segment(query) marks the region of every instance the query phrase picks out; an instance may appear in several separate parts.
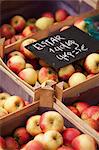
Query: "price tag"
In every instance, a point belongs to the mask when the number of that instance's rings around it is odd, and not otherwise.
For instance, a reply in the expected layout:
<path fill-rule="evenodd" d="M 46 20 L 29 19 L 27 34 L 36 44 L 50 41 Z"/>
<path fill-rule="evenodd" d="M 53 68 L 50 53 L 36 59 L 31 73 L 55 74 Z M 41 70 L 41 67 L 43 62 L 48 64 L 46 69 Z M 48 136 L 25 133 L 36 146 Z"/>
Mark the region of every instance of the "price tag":
<path fill-rule="evenodd" d="M 36 54 L 36 56 L 43 59 L 51 66 L 56 69 L 60 68 L 72 63 L 73 62 L 77 60 L 81 59 L 85 57 L 89 54 L 96 51 L 97 50 L 99 50 L 99 41 L 94 39 L 86 33 L 82 31 L 74 26 L 73 26 L 69 28 L 52 36 L 46 38 L 38 41 L 34 43 L 28 45 L 26 48 L 35 54 Z"/>

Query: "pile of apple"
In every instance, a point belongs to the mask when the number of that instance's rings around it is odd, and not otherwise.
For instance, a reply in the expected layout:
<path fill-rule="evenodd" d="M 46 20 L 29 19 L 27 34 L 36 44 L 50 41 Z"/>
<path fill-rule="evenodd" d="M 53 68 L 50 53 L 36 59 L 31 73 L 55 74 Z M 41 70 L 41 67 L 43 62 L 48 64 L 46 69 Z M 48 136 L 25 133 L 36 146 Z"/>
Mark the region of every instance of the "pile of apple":
<path fill-rule="evenodd" d="M 82 134 L 78 129 L 74 128 L 68 128 L 64 127 L 64 120 L 63 118 L 58 112 L 54 111 L 48 111 L 40 115 L 31 116 L 26 123 L 26 127 L 20 127 L 15 130 L 12 136 L 13 137 L 9 136 L 4 139 L 3 137 L 0 137 L 0 149 L 5 150 L 47 150 L 96 150 L 96 143 L 94 139 L 90 136 L 86 134 Z"/>
<path fill-rule="evenodd" d="M 26 21 L 24 17 L 22 16 L 17 15 L 11 18 L 10 23 L 11 24 L 3 24 L 0 28 L 0 37 L 4 37 L 6 38 L 5 45 L 6 46 L 13 43 L 18 40 L 23 39 L 23 38 L 36 33 L 40 30 L 42 30 L 46 29 L 55 22 L 59 22 L 65 20 L 68 16 L 68 12 L 63 9 L 58 9 L 55 13 L 54 15 L 52 12 L 44 12 L 41 16 L 41 17 L 36 20 L 35 18 L 31 18 Z"/>
<path fill-rule="evenodd" d="M 2 92 L 4 93 L 0 93 L 0 118 L 7 115 L 7 114 L 17 111 L 21 109 L 25 106 L 29 104 L 29 103 L 30 102 L 26 101 L 20 97 L 18 96 L 14 96 L 16 95 L 12 96 L 8 93 Z"/>
<path fill-rule="evenodd" d="M 8 54 L 6 57 L 7 66 L 14 72 L 23 80 L 29 84 L 34 86 L 37 81 L 41 84 L 44 82 L 46 82 L 48 80 L 53 80 L 57 82 L 64 81 L 64 89 L 75 86 L 81 83 L 94 76 L 94 75 L 99 73 L 99 54 L 98 52 L 94 53 L 88 55 L 85 59 L 77 61 L 73 63 L 63 67 L 57 70 L 54 69 L 50 66 L 43 60 L 36 57 L 32 52 L 25 48 L 25 46 L 36 41 L 35 39 L 27 39 L 22 42 L 20 46 L 19 51 L 14 51 Z"/>
<path fill-rule="evenodd" d="M 92 106 L 90 105 L 86 102 L 75 102 L 77 103 L 72 104 L 74 105 L 68 106 L 67 107 L 78 116 L 82 118 L 80 119 L 82 119 L 94 129 L 99 132 L 99 106 Z"/>

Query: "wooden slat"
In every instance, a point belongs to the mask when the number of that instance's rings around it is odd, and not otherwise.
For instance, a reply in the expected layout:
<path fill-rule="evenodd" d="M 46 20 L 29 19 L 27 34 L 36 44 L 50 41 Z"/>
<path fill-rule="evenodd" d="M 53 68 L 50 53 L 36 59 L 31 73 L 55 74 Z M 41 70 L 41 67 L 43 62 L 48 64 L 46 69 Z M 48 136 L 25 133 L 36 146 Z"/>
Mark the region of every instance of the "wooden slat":
<path fill-rule="evenodd" d="M 89 5 L 93 7 L 95 9 L 99 9 L 99 0 L 82 0 L 85 2 Z"/>

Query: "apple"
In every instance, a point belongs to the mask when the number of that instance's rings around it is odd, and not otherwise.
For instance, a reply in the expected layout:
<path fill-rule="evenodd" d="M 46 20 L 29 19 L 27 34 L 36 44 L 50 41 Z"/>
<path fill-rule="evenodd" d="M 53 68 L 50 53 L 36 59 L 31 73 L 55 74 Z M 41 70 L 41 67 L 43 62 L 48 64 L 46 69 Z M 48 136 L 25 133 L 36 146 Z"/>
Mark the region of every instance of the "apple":
<path fill-rule="evenodd" d="M 4 108 L 0 107 L 0 118 L 8 114 L 8 113 Z"/>
<path fill-rule="evenodd" d="M 21 109 L 25 106 L 24 101 L 21 97 L 17 96 L 9 96 L 11 97 L 7 98 L 6 102 L 4 104 L 4 109 L 8 110 L 7 111 L 7 112 L 12 113 L 13 112 Z"/>
<path fill-rule="evenodd" d="M 79 112 L 80 114 L 81 115 L 84 110 L 90 106 L 88 103 L 84 102 L 78 102 L 74 103 L 74 105 Z"/>
<path fill-rule="evenodd" d="M 73 106 L 68 106 L 69 109 L 78 116 L 80 116 L 80 113 L 79 113 L 78 109 Z"/>
<path fill-rule="evenodd" d="M 81 30 L 85 32 L 87 32 L 87 28 L 86 27 L 87 25 L 85 21 L 81 18 L 80 18 L 74 23 L 74 27 L 75 26 Z"/>
<path fill-rule="evenodd" d="M 6 144 L 6 142 L 4 138 L 0 136 L 0 150 L 6 150 L 7 149 Z"/>
<path fill-rule="evenodd" d="M 31 141 L 26 144 L 21 150 L 44 150 L 43 145 L 38 141 L 31 140 Z"/>
<path fill-rule="evenodd" d="M 17 16 L 14 16 L 11 20 L 11 22 L 10 22 L 12 26 L 17 32 L 21 32 L 24 28 L 26 23 L 25 19 L 21 16 L 15 15 Z"/>
<path fill-rule="evenodd" d="M 38 81 L 41 83 L 42 83 L 47 80 L 53 80 L 57 82 L 58 81 L 58 77 L 56 73 L 52 68 L 48 67 L 42 67 L 39 71 L 38 77 Z"/>
<path fill-rule="evenodd" d="M 84 66 L 86 70 L 89 74 L 95 74 L 99 73 L 99 54 L 97 53 L 93 53 L 89 55 L 88 55 L 85 60 Z"/>
<path fill-rule="evenodd" d="M 44 133 L 49 130 L 55 130 L 61 132 L 62 132 L 64 125 L 64 120 L 62 116 L 57 112 L 53 111 L 49 111 L 44 113 L 43 113 L 40 118 L 40 126 L 42 130 Z"/>
<path fill-rule="evenodd" d="M 33 25 L 35 24 L 36 20 L 35 18 L 29 18 L 26 23 L 26 26 Z"/>
<path fill-rule="evenodd" d="M 16 41 L 19 40 L 23 39 L 25 37 L 21 34 L 17 34 L 19 35 L 15 35 Z"/>
<path fill-rule="evenodd" d="M 98 131 L 99 131 L 99 120 L 98 121 L 91 118 L 89 118 L 83 121 L 87 122 L 86 123 L 94 129 Z M 99 118 L 99 116 L 97 117 Z"/>
<path fill-rule="evenodd" d="M 37 136 L 35 135 L 42 133 L 42 131 L 40 127 L 40 115 L 37 115 L 30 117 L 27 121 L 26 125 L 26 129 L 29 134 L 33 136 Z"/>
<path fill-rule="evenodd" d="M 29 102 L 25 100 L 25 102 L 24 100 L 25 106 L 26 106 L 30 104 Z"/>
<path fill-rule="evenodd" d="M 8 58 L 7 65 L 9 69 L 10 69 L 17 74 L 22 70 L 24 69 L 26 64 L 24 59 L 20 56 L 15 56 L 11 57 L 9 60 Z"/>
<path fill-rule="evenodd" d="M 92 116 L 91 118 L 99 122 L 99 111 L 96 111 Z"/>
<path fill-rule="evenodd" d="M 44 147 L 45 146 L 44 142 L 45 141 L 41 139 L 44 139 L 44 135 L 45 134 L 41 133 L 37 135 L 36 135 L 33 140 L 39 141 L 43 146 Z"/>
<path fill-rule="evenodd" d="M 9 53 L 7 57 L 9 59 L 14 56 L 21 56 L 24 60 L 25 58 L 25 57 L 21 52 L 17 51 L 12 51 L 14 52 Z"/>
<path fill-rule="evenodd" d="M 10 137 L 6 137 L 5 139 L 7 147 L 7 150 L 19 150 L 19 146 L 16 140 L 13 138 L 9 136 Z"/>
<path fill-rule="evenodd" d="M 35 24 L 38 29 L 43 30 L 47 29 L 49 27 L 53 24 L 54 20 L 53 18 L 46 17 L 42 17 L 38 19 L 37 20 Z"/>
<path fill-rule="evenodd" d="M 7 39 L 6 41 L 5 39 L 4 45 L 7 46 L 11 44 L 11 39 Z"/>
<path fill-rule="evenodd" d="M 65 26 L 61 28 L 60 31 L 60 32 L 65 30 L 69 28 L 69 26 Z"/>
<path fill-rule="evenodd" d="M 14 34 L 15 36 L 15 31 L 13 27 L 11 25 L 7 24 L 3 24 L 1 27 L 1 37 L 5 37 L 6 39 L 11 38 Z"/>
<path fill-rule="evenodd" d="M 83 119 L 87 119 L 90 118 L 94 115 L 96 114 L 94 113 L 98 113 L 99 116 L 99 106 L 91 106 L 87 108 L 82 112 L 81 118 Z"/>
<path fill-rule="evenodd" d="M 22 52 L 25 57 L 29 59 L 34 59 L 36 56 L 31 52 L 27 49 L 24 47 L 34 42 L 36 42 L 36 40 L 34 39 L 27 39 L 23 41 L 20 46 L 20 52 Z"/>
<path fill-rule="evenodd" d="M 80 135 L 75 138 L 74 139 L 72 142 L 72 147 L 76 150 L 96 150 L 96 143 L 94 139 L 90 136 L 86 134 L 82 134 Z"/>
<path fill-rule="evenodd" d="M 9 39 L 11 40 L 11 44 L 15 42 L 16 42 L 16 40 L 15 36 L 13 36 Z"/>
<path fill-rule="evenodd" d="M 45 60 L 41 59 L 39 59 L 39 64 L 43 67 L 48 67 L 49 66 L 46 62 Z"/>
<path fill-rule="evenodd" d="M 30 63 L 26 63 L 26 68 L 33 68 L 33 67 Z"/>
<path fill-rule="evenodd" d="M 87 77 L 87 79 L 89 79 L 93 77 L 95 75 L 93 74 L 88 74 Z"/>
<path fill-rule="evenodd" d="M 44 145 L 45 143 L 44 148 L 47 150 L 57 150 L 63 143 L 63 138 L 61 134 L 57 131 L 53 130 L 51 130 L 46 132 L 45 131 L 44 138 Z"/>
<path fill-rule="evenodd" d="M 69 86 L 67 82 L 64 82 L 63 85 L 63 89 L 67 89 Z"/>
<path fill-rule="evenodd" d="M 34 25 L 29 25 L 27 26 L 26 26 L 22 32 L 22 34 L 25 38 L 26 37 L 30 35 L 34 35 L 32 34 L 37 32 L 37 27 Z"/>
<path fill-rule="evenodd" d="M 23 70 L 17 75 L 21 78 L 21 79 L 28 83 L 28 84 L 33 85 L 36 83 L 37 79 L 37 72 L 32 68 L 27 68 Z"/>
<path fill-rule="evenodd" d="M 71 64 L 66 66 L 62 68 L 61 67 L 58 73 L 59 77 L 61 80 L 65 80 L 69 79 L 69 78 L 75 71 L 74 66 L 73 68 L 73 64 L 72 66 Z"/>
<path fill-rule="evenodd" d="M 69 79 L 68 83 L 70 87 L 76 86 L 77 85 L 85 81 L 86 81 L 86 77 L 83 73 L 77 72 L 75 73 L 73 73 Z"/>
<path fill-rule="evenodd" d="M 30 140 L 30 135 L 27 131 L 25 127 L 22 127 L 18 128 L 15 130 L 13 135 L 16 141 L 21 145 L 25 144 L 26 143 Z"/>
<path fill-rule="evenodd" d="M 10 94 L 3 92 L 4 93 L 0 93 L 0 107 L 3 107 L 5 102 L 8 97 L 10 97 Z"/>
<path fill-rule="evenodd" d="M 81 134 L 82 133 L 78 130 L 74 128 L 66 128 L 63 132 L 62 134 L 63 138 L 64 145 L 68 145 L 72 143 L 73 139 Z"/>
<path fill-rule="evenodd" d="M 57 22 L 64 21 L 68 16 L 67 10 L 66 12 L 64 9 L 58 9 L 55 13 L 55 18 Z"/>
<path fill-rule="evenodd" d="M 42 14 L 42 18 L 43 17 L 53 18 L 54 20 L 54 15 L 50 12 L 45 12 Z"/>
<path fill-rule="evenodd" d="M 73 148 L 69 146 L 64 146 L 63 144 L 63 146 L 58 148 L 57 150 L 75 150 Z"/>

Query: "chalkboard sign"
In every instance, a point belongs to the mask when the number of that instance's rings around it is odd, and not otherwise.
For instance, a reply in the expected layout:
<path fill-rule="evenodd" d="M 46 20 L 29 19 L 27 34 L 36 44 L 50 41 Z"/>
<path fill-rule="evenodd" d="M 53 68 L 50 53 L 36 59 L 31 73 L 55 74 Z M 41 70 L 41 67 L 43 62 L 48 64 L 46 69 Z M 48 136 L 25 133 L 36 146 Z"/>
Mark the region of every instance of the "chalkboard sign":
<path fill-rule="evenodd" d="M 94 39 L 86 33 L 82 31 L 74 26 L 73 26 L 69 28 L 52 36 L 50 36 L 48 37 L 31 44 L 25 47 L 31 51 L 38 56 L 38 57 L 43 59 L 50 65 L 54 68 L 57 69 L 61 67 L 65 66 L 77 60 L 81 59 L 85 57 L 89 54 L 93 52 L 94 52 L 99 49 L 99 41 Z"/>

